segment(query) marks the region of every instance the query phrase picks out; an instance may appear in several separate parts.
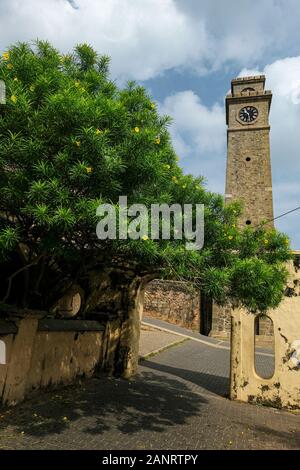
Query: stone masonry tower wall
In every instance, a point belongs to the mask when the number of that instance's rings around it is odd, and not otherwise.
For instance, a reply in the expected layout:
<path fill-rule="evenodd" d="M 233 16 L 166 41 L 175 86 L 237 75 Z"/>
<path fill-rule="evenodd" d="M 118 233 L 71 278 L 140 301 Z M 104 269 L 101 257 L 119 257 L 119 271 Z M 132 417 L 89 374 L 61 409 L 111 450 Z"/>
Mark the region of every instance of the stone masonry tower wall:
<path fill-rule="evenodd" d="M 273 219 L 272 181 L 271 172 L 269 131 L 270 133 L 269 114 L 272 97 L 271 91 L 265 91 L 265 76 L 238 78 L 231 81 L 231 92 L 226 98 L 227 148 L 226 192 L 225 197 L 226 203 L 236 200 L 243 201 L 243 212 L 239 223 L 240 227 L 255 226 L 266 220 Z M 273 221 L 267 225 L 273 228 Z"/>

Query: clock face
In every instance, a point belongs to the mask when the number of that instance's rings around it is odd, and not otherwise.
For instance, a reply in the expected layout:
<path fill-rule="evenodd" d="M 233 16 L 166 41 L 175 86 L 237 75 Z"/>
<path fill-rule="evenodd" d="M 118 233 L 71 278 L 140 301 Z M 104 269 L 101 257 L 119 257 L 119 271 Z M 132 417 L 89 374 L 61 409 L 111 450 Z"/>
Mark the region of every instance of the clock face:
<path fill-rule="evenodd" d="M 252 106 L 246 106 L 240 110 L 239 115 L 240 120 L 246 123 L 252 122 L 257 119 L 258 115 L 258 109 Z"/>

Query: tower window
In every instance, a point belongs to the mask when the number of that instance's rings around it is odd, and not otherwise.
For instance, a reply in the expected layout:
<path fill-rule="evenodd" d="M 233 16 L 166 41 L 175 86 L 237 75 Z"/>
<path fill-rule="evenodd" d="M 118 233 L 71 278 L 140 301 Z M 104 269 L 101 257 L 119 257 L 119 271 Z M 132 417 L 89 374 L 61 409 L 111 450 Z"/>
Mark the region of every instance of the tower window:
<path fill-rule="evenodd" d="M 248 88 L 244 88 L 242 91 L 242 93 L 247 92 L 251 92 L 255 91 L 255 89 L 251 87 L 246 87 Z"/>
<path fill-rule="evenodd" d="M 246 161 L 248 162 L 252 160 L 251 159 L 250 157 L 246 157 Z"/>
<path fill-rule="evenodd" d="M 246 225 L 251 225 L 252 221 L 251 223 L 251 220 L 246 220 Z"/>

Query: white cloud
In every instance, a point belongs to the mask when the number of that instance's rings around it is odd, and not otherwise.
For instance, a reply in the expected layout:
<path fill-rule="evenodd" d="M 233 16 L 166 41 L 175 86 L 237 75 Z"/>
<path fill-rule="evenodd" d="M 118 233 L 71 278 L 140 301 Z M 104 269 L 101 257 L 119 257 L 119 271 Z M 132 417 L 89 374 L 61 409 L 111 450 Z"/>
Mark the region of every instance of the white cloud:
<path fill-rule="evenodd" d="M 224 156 L 225 140 L 226 134 L 224 108 L 217 103 L 210 108 L 204 105 L 199 97 L 192 90 L 187 90 L 170 96 L 165 99 L 160 108 L 161 113 L 170 115 L 173 119 L 173 123 L 171 127 L 171 132 L 175 149 L 183 160 L 182 162 L 185 168 L 191 173 L 205 175 L 208 179 L 210 188 L 219 191 L 223 191 L 224 181 L 220 181 L 219 173 L 224 175 L 224 170 L 225 160 Z"/>
<path fill-rule="evenodd" d="M 299 0 L 262 0 L 249 2 L 249 0 L 228 0 L 224 1 L 216 0 L 174 0 L 180 10 L 186 13 L 195 25 L 199 17 L 205 20 L 206 30 L 209 40 L 209 50 L 207 56 L 211 67 L 218 68 L 227 62 L 235 62 L 243 66 L 251 67 L 267 54 L 280 54 L 284 50 L 296 50 L 300 34 L 298 23 L 300 8 Z"/>
<path fill-rule="evenodd" d="M 243 69 L 239 76 L 248 76 L 262 73 L 266 75 L 266 87 L 272 91 L 273 97 L 270 115 L 271 133 L 270 132 L 273 185 L 273 192 L 275 216 L 279 216 L 300 206 L 300 160 L 299 155 L 300 145 L 300 56 L 295 57 L 288 57 L 266 65 L 263 71 Z M 300 211 L 296 211 L 275 221 L 276 227 L 290 235 L 295 249 L 300 249 L 300 236 L 299 225 Z"/>
<path fill-rule="evenodd" d="M 0 49 L 5 49 L 9 44 L 19 40 L 31 40 L 37 37 L 50 40 L 54 45 L 65 51 L 71 49 L 77 42 L 87 42 L 91 44 L 101 53 L 112 55 L 112 72 L 113 76 L 138 79 L 142 80 L 156 76 L 165 70 L 193 62 L 204 53 L 206 46 L 206 36 L 203 22 L 200 18 L 197 27 L 197 34 L 191 27 L 189 17 L 177 9 L 173 0 L 144 0 L 138 3 L 131 0 L 76 0 L 76 9 L 66 0 L 29 0 L 25 2 L 18 0 L 1 0 L 0 39 Z"/>
<path fill-rule="evenodd" d="M 300 2 L 296 0 L 262 0 L 249 4 L 248 0 L 227 0 L 223 2 L 217 0 L 136 0 L 0 0 L 1 15 L 0 20 L 0 50 L 4 50 L 10 44 L 20 40 L 47 39 L 63 51 L 70 50 L 77 42 L 89 42 L 101 53 L 109 54 L 112 58 L 112 71 L 114 78 L 132 78 L 142 80 L 154 77 L 169 69 L 180 68 L 191 68 L 202 74 L 211 70 L 220 69 L 223 64 L 234 62 L 240 67 L 251 66 L 268 52 L 280 54 L 283 48 L 292 50 L 300 39 L 300 30 L 298 26 L 298 19 L 300 15 Z"/>
<path fill-rule="evenodd" d="M 300 186 L 299 182 L 300 176 L 300 70 L 300 56 L 282 59 L 266 66 L 264 70 L 267 78 L 267 87 L 271 89 L 273 93 L 273 98 L 270 117 L 271 129 L 271 148 L 274 190 L 274 195 L 275 211 L 277 215 L 292 209 L 300 205 Z M 277 227 L 293 235 L 294 248 L 300 248 L 300 237 L 299 224 L 300 212 L 296 212 L 278 220 Z"/>
<path fill-rule="evenodd" d="M 200 152 L 215 152 L 220 150 L 224 143 L 223 139 L 214 139 L 215 135 L 221 131 L 224 126 L 224 113 L 223 108 L 217 103 L 210 109 L 205 106 L 201 103 L 200 97 L 196 95 L 192 90 L 179 92 L 165 99 L 162 108 L 162 112 L 169 114 L 173 117 L 177 133 L 189 134 L 190 141 L 196 145 Z"/>

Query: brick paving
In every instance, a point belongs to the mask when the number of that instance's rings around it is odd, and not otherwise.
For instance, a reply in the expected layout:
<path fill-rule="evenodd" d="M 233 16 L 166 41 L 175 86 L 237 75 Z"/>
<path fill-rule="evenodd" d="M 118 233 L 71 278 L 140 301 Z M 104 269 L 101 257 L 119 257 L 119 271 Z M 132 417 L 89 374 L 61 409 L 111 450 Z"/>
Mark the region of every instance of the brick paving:
<path fill-rule="evenodd" d="M 129 382 L 121 379 L 94 378 L 60 390 L 40 393 L 16 407 L 0 412 L 0 449 L 102 449 L 106 450 L 127 449 L 300 449 L 300 415 L 257 406 L 232 402 L 225 397 L 228 390 L 229 351 L 188 340 L 140 363 L 139 375 Z"/>
<path fill-rule="evenodd" d="M 156 319 L 144 316 L 143 327 L 148 327 L 155 328 L 162 333 L 162 337 L 170 332 L 192 340 L 198 342 L 199 348 L 195 350 L 201 353 L 200 354 L 199 363 L 204 370 L 209 370 L 210 372 L 214 370 L 214 364 L 220 363 L 223 371 L 225 369 L 225 376 L 229 377 L 229 368 L 230 346 L 229 341 L 222 340 L 205 336 L 196 331 L 192 331 L 188 329 Z M 272 376 L 274 371 L 275 361 L 274 355 L 270 353 L 270 348 L 255 347 L 256 359 L 255 364 L 257 373 L 262 377 L 268 378 Z M 215 349 L 224 351 L 223 352 L 214 354 Z M 222 371 L 220 371 L 222 377 Z M 208 360 L 206 359 L 208 355 Z"/>

